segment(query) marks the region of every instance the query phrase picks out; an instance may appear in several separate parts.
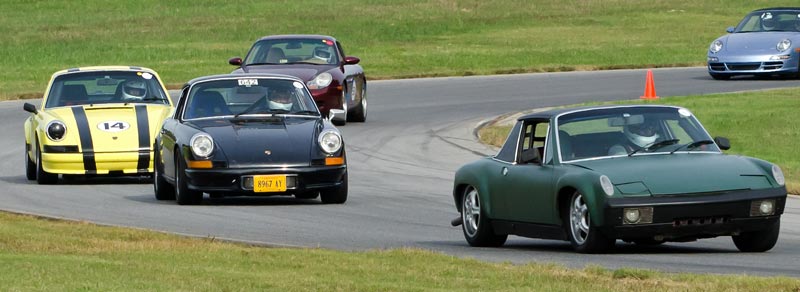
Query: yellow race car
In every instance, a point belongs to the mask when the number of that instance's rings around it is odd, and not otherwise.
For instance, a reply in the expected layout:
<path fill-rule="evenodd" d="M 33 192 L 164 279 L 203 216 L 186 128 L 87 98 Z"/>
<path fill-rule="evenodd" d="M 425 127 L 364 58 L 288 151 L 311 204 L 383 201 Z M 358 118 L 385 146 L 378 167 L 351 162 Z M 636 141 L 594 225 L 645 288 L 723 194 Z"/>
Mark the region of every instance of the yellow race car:
<path fill-rule="evenodd" d="M 172 102 L 158 74 L 153 70 L 141 67 L 103 66 L 67 69 L 53 74 L 39 108 L 27 102 L 22 108 L 32 114 L 24 122 L 26 158 L 26 175 L 29 180 L 35 180 L 40 184 L 57 184 L 59 174 L 78 175 L 150 175 L 153 171 L 153 145 L 163 120 L 173 112 Z"/>

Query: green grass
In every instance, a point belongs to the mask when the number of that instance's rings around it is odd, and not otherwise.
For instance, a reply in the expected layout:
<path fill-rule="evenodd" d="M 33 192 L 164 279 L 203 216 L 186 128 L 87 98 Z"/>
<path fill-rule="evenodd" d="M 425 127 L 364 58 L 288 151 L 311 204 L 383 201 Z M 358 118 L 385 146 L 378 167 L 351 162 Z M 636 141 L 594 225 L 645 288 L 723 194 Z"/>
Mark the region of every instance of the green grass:
<path fill-rule="evenodd" d="M 210 239 L 188 238 L 147 231 L 44 219 L 0 212 L 0 290 L 9 291 L 246 291 L 568 291 L 799 291 L 800 280 L 784 277 L 755 277 L 740 275 L 707 275 L 669 274 L 637 269 L 610 270 L 595 266 L 578 269 L 569 269 L 558 265 L 538 264 L 516 265 L 505 263 L 488 263 L 471 259 L 463 259 L 417 249 L 376 250 L 361 252 L 344 252 L 316 249 L 266 248 L 220 242 Z"/>
<path fill-rule="evenodd" d="M 159 72 L 168 84 L 175 86 L 197 76 L 229 72 L 234 68 L 226 63 L 230 56 L 243 56 L 254 40 L 265 35 L 291 33 L 329 34 L 339 38 L 348 54 L 360 57 L 370 79 L 528 72 L 696 65 L 704 64 L 707 46 L 728 27 L 734 25 L 750 10 L 770 6 L 792 6 L 796 1 L 778 1 L 656 0 L 651 1 L 615 0 L 514 1 L 443 0 L 241 1 L 106 1 L 96 0 L 74 1 L 36 1 L 0 0 L 0 99 L 40 97 L 52 72 L 67 68 L 91 65 L 134 65 L 150 67 Z"/>
<path fill-rule="evenodd" d="M 787 181 L 787 188 L 791 194 L 800 194 L 800 160 L 797 155 L 797 143 L 800 139 L 800 124 L 796 120 L 795 112 L 800 106 L 800 93 L 795 89 L 780 89 L 774 90 L 739 93 L 704 95 L 662 98 L 651 101 L 627 101 L 604 103 L 589 103 L 584 105 L 611 104 L 651 103 L 682 106 L 691 110 L 713 137 L 722 136 L 729 138 L 733 147 L 726 153 L 745 155 L 770 161 L 779 165 L 782 169 Z M 490 145 L 501 146 L 511 128 L 507 125 L 493 125 L 480 129 L 481 141 Z"/>

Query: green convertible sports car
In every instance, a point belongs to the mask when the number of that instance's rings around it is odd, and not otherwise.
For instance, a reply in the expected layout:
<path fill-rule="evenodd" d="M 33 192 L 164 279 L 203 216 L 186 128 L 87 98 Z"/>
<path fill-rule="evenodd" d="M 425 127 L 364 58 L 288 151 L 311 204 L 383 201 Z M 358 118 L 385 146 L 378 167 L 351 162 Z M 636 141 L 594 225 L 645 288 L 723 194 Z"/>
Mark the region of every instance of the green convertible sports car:
<path fill-rule="evenodd" d="M 642 106 L 608 106 L 550 110 L 521 116 L 512 129 L 504 145 L 496 155 L 475 161 L 461 167 L 455 174 L 453 197 L 461 216 L 451 223 L 456 226 L 460 224 L 467 242 L 473 246 L 501 246 L 509 234 L 537 238 L 570 240 L 576 251 L 585 253 L 602 252 L 613 248 L 617 239 L 638 244 L 659 244 L 669 240 L 681 242 L 720 236 L 732 236 L 734 244 L 740 251 L 759 252 L 770 250 L 777 241 L 787 195 L 783 173 L 777 165 L 750 157 L 727 155 L 720 151 L 730 149 L 729 141 L 722 137 L 712 139 L 690 111 L 682 107 L 646 105 Z"/>

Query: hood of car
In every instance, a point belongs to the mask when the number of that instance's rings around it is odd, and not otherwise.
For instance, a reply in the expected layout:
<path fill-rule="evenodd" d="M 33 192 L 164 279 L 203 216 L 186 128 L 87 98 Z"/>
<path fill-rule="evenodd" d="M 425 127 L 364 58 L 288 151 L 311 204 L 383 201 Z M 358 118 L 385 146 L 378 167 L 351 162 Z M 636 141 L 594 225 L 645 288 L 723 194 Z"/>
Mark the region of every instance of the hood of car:
<path fill-rule="evenodd" d="M 67 136 L 84 151 L 90 148 L 95 152 L 117 152 L 138 151 L 142 148 L 150 149 L 163 121 L 171 111 L 171 107 L 167 105 L 120 104 L 109 104 L 105 105 L 91 105 L 55 108 L 47 111 L 53 118 L 64 122 L 67 129 Z"/>
<path fill-rule="evenodd" d="M 612 182 L 623 195 L 672 195 L 709 193 L 734 190 L 755 189 L 762 189 L 772 187 L 766 173 L 756 165 L 743 157 L 715 154 L 693 153 L 695 154 L 677 153 L 676 154 L 638 155 L 631 157 L 624 157 L 578 162 L 574 164 L 608 176 Z"/>
<path fill-rule="evenodd" d="M 305 81 L 310 81 L 319 74 L 336 67 L 333 65 L 323 65 L 301 64 L 287 64 L 285 65 L 250 65 L 246 66 L 248 72 L 253 73 L 262 73 L 281 74 L 293 76 L 300 78 Z M 232 72 L 234 73 L 241 73 L 244 71 L 240 68 Z"/>
<path fill-rule="evenodd" d="M 318 150 L 317 141 L 317 130 L 321 122 L 319 119 L 282 117 L 248 119 L 234 120 L 216 120 L 194 121 L 194 126 L 211 135 L 215 144 L 224 154 L 227 158 L 229 167 L 249 167 L 269 165 L 310 165 L 312 151 Z"/>
<path fill-rule="evenodd" d="M 796 38 L 800 35 L 798 32 L 753 32 L 751 33 L 737 33 L 726 35 L 725 50 L 733 52 L 749 52 L 769 54 L 776 54 L 780 53 L 776 49 L 777 43 L 784 39 L 791 39 L 797 42 Z"/>

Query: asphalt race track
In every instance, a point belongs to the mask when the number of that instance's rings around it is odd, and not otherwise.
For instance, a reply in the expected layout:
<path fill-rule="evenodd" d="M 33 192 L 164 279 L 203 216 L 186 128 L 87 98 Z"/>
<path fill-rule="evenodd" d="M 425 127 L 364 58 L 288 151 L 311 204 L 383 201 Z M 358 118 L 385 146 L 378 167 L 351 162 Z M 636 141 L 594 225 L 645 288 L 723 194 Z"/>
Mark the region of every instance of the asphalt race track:
<path fill-rule="evenodd" d="M 630 267 L 682 272 L 800 276 L 800 198 L 790 197 L 783 219 L 780 238 L 775 248 L 766 253 L 739 253 L 729 237 L 647 247 L 618 243 L 614 254 L 586 255 L 573 253 L 568 242 L 530 239 L 514 237 L 502 248 L 471 248 L 463 238 L 460 227 L 450 227 L 450 220 L 458 216 L 451 197 L 452 179 L 455 169 L 464 163 L 495 152 L 475 141 L 471 131 L 480 122 L 503 114 L 533 108 L 572 104 L 581 102 L 636 99 L 644 92 L 645 70 L 621 70 L 617 71 L 552 73 L 473 77 L 373 81 L 369 83 L 369 112 L 366 124 L 350 123 L 342 128 L 347 145 L 350 174 L 349 199 L 345 205 L 321 205 L 318 200 L 299 201 L 280 197 L 247 197 L 206 200 L 199 206 L 177 206 L 174 201 L 161 202 L 154 198 L 151 180 L 139 178 L 64 179 L 54 186 L 41 186 L 26 180 L 24 173 L 22 124 L 28 113 L 22 110 L 23 101 L 0 102 L 0 132 L 5 133 L 0 146 L 0 210 L 87 221 L 101 224 L 136 227 L 202 237 L 210 237 L 277 246 L 321 247 L 348 250 L 418 247 L 454 255 L 493 261 L 530 262 L 553 262 L 572 267 L 581 267 L 590 264 L 611 268 Z M 654 69 L 656 90 L 660 97 L 800 86 L 798 80 L 768 80 L 747 78 L 728 81 L 713 81 L 703 68 Z M 728 133 L 710 133 L 714 136 L 724 136 Z"/>

